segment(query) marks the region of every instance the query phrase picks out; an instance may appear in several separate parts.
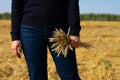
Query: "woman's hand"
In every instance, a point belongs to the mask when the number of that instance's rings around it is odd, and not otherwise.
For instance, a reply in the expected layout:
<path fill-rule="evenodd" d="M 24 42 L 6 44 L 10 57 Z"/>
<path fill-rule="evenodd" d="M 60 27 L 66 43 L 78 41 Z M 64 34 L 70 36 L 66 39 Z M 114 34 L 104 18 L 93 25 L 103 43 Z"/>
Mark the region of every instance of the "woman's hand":
<path fill-rule="evenodd" d="M 16 41 L 12 41 L 11 49 L 13 54 L 19 58 L 21 58 L 22 49 L 21 45 L 21 41 L 19 40 L 14 40 Z"/>
<path fill-rule="evenodd" d="M 77 48 L 79 47 L 81 42 L 79 38 L 80 37 L 74 36 L 70 36 L 71 44 L 72 47 Z"/>

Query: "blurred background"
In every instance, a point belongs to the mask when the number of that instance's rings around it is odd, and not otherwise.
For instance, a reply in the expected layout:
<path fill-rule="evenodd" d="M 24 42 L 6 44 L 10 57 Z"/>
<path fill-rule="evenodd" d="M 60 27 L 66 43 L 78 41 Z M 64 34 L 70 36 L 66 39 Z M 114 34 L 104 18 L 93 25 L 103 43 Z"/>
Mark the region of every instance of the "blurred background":
<path fill-rule="evenodd" d="M 80 9 L 81 29 L 80 35 L 81 41 L 81 45 L 80 47 L 76 49 L 76 53 L 78 69 L 78 72 L 82 79 L 83 80 L 120 80 L 120 32 L 120 0 L 81 0 L 79 1 Z M 25 60 L 23 54 L 21 59 L 16 58 L 11 52 L 10 48 L 11 42 L 10 32 L 11 28 L 11 23 L 10 19 L 11 19 L 10 15 L 11 11 L 11 1 L 13 0 L 2 0 L 0 3 L 0 80 L 29 80 Z M 48 76 L 49 80 L 60 80 L 55 69 L 55 66 L 52 59 L 50 54 L 48 50 Z"/>

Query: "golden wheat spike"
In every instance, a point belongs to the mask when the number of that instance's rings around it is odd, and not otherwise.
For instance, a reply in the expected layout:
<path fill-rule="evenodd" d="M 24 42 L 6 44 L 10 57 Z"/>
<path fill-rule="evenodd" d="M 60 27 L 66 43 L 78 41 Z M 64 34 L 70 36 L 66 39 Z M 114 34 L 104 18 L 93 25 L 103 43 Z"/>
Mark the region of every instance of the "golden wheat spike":
<path fill-rule="evenodd" d="M 55 43 L 50 47 L 52 48 L 56 48 L 59 44 L 60 43 Z"/>
<path fill-rule="evenodd" d="M 67 36 L 71 35 L 70 34 L 70 31 L 71 27 L 68 28 Z"/>
<path fill-rule="evenodd" d="M 70 47 L 66 46 L 65 51 L 66 52 L 63 52 L 64 57 L 66 57 L 68 53 L 68 48 Z"/>
<path fill-rule="evenodd" d="M 72 49 L 71 45 L 69 45 L 70 50 L 74 51 L 73 50 L 73 47 Z"/>
<path fill-rule="evenodd" d="M 56 38 L 49 38 L 49 41 L 52 42 L 57 42 L 59 40 Z"/>
<path fill-rule="evenodd" d="M 58 53 L 58 49 L 59 50 L 61 46 L 59 45 L 56 47 L 52 49 Z"/>

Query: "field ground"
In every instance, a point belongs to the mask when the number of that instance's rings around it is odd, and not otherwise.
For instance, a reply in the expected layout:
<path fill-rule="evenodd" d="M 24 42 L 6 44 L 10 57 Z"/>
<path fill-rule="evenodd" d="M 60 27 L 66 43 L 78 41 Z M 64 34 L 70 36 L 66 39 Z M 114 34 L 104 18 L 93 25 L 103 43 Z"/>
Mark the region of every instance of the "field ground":
<path fill-rule="evenodd" d="M 79 72 L 80 77 L 81 75 L 82 80 L 120 80 L 120 22 L 111 22 L 93 21 L 82 21 L 81 23 L 82 29 L 80 34 L 81 38 L 81 42 L 82 42 L 80 47 L 76 49 L 77 61 Z M 16 58 L 11 52 L 10 49 L 11 40 L 10 35 L 10 21 L 8 20 L 0 20 L 0 80 L 28 80 L 28 75 L 26 65 L 24 59 L 24 57 L 23 54 L 21 59 Z M 49 80 L 59 80 L 58 77 L 57 73 L 56 73 L 54 64 L 50 55 L 49 53 L 48 55 L 48 76 Z"/>

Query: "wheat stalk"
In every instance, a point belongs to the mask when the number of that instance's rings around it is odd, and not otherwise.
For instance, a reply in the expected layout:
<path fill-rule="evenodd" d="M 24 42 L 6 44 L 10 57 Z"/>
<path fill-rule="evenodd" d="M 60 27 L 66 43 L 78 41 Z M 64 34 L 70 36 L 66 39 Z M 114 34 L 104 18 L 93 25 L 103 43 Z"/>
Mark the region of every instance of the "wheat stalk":
<path fill-rule="evenodd" d="M 68 32 L 66 35 L 65 33 L 62 29 L 58 29 L 56 28 L 54 32 L 53 30 L 53 37 L 51 38 L 49 38 L 49 42 L 53 42 L 53 45 L 51 47 L 53 52 L 54 51 L 59 54 L 57 56 L 58 58 L 60 54 L 63 54 L 65 58 L 67 56 L 69 48 L 70 50 L 74 50 L 73 49 L 70 44 L 71 44 L 71 41 L 69 35 L 70 31 L 70 27 L 69 26 Z"/>

